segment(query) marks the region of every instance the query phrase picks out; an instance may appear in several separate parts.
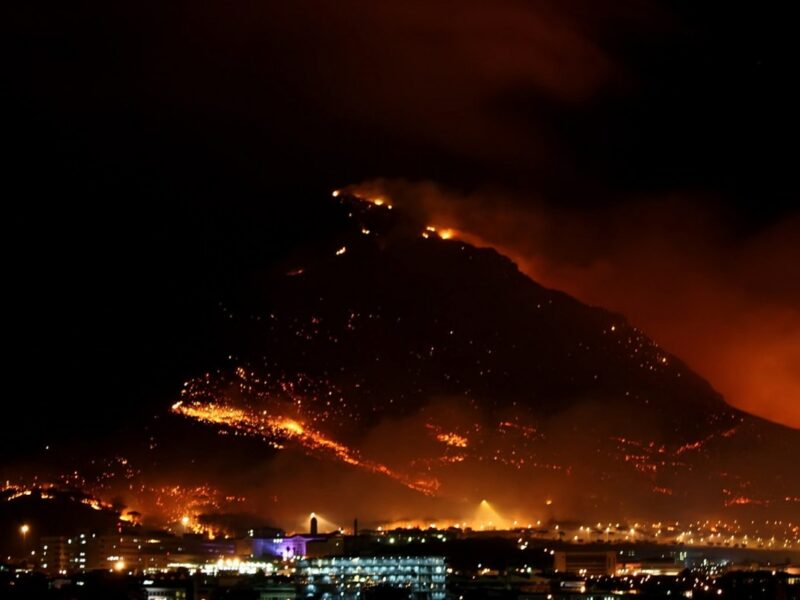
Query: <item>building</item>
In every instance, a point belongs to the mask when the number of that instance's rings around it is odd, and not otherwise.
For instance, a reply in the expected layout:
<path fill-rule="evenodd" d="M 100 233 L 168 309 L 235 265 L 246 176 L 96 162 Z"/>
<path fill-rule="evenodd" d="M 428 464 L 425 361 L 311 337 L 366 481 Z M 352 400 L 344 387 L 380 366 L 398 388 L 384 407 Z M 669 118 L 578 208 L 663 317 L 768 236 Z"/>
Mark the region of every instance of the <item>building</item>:
<path fill-rule="evenodd" d="M 614 575 L 616 571 L 616 553 L 613 551 L 556 551 L 554 555 L 554 569 L 560 572 L 571 573 L 582 576 Z"/>
<path fill-rule="evenodd" d="M 270 557 L 277 557 L 286 560 L 286 559 L 299 558 L 306 556 L 308 541 L 314 538 L 300 534 L 287 537 L 280 536 L 272 538 L 252 538 L 250 541 L 251 547 L 250 556 L 257 558 Z"/>
<path fill-rule="evenodd" d="M 282 583 L 273 583 L 256 585 L 255 591 L 258 593 L 259 600 L 295 600 L 296 596 L 296 588 L 294 585 Z"/>
<path fill-rule="evenodd" d="M 623 563 L 618 565 L 617 570 L 617 575 L 621 576 L 628 575 L 676 576 L 684 570 L 684 565 L 675 561 L 674 559 L 666 558 L 664 559 L 654 559 Z"/>
<path fill-rule="evenodd" d="M 238 547 L 236 541 L 231 539 L 210 539 L 198 534 L 186 534 L 180 537 L 166 537 L 161 544 L 161 549 L 167 556 L 170 562 L 196 562 L 201 563 L 223 559 L 232 559 L 236 557 Z"/>
<path fill-rule="evenodd" d="M 40 560 L 40 568 L 46 573 L 52 576 L 85 571 L 89 553 L 86 535 L 79 536 L 45 536 L 41 537 Z"/>
<path fill-rule="evenodd" d="M 250 538 L 249 543 L 249 552 L 245 549 L 244 553 L 256 558 L 275 557 L 287 560 L 309 557 L 318 557 L 342 555 L 344 551 L 344 538 L 339 534 L 313 536 L 297 534 L 289 537 L 257 538 Z"/>
<path fill-rule="evenodd" d="M 267 576 L 268 577 L 237 574 L 224 575 L 198 578 L 193 578 L 194 588 L 185 600 L 198 600 L 220 598 L 246 598 L 250 600 L 296 600 L 296 586 L 292 580 L 288 578 Z M 163 584 L 154 583 L 163 587 L 169 587 Z"/>
<path fill-rule="evenodd" d="M 192 597 L 191 591 L 186 584 L 167 585 L 163 583 L 154 583 L 143 585 L 147 600 L 187 600 Z"/>
<path fill-rule="evenodd" d="M 310 598 L 327 600 L 335 597 L 344 600 L 360 599 L 363 593 L 375 588 L 390 588 L 404 591 L 404 597 L 419 600 L 445 600 L 446 572 L 444 557 L 331 557 L 302 560 L 297 563 L 296 579 L 298 588 L 298 598 Z"/>
<path fill-rule="evenodd" d="M 315 539 L 308 540 L 306 544 L 306 552 L 305 556 L 309 558 L 318 558 L 332 556 L 341 556 L 344 552 L 344 540 L 343 535 L 335 535 L 321 536 Z"/>
<path fill-rule="evenodd" d="M 51 575 L 62 575 L 100 570 L 133 573 L 155 572 L 167 569 L 172 563 L 197 563 L 202 564 L 222 558 L 233 558 L 237 552 L 234 540 L 209 540 L 201 536 L 187 535 L 180 537 L 155 533 L 139 533 L 82 534 L 75 536 L 61 536 L 43 537 L 41 541 L 40 560 L 40 569 Z"/>
<path fill-rule="evenodd" d="M 141 538 L 137 535 L 116 534 L 93 535 L 89 542 L 90 553 L 87 563 L 87 570 L 99 569 L 103 570 L 130 571 L 140 571 L 145 567 L 143 563 L 142 549 L 161 541 L 159 540 L 149 540 Z"/>

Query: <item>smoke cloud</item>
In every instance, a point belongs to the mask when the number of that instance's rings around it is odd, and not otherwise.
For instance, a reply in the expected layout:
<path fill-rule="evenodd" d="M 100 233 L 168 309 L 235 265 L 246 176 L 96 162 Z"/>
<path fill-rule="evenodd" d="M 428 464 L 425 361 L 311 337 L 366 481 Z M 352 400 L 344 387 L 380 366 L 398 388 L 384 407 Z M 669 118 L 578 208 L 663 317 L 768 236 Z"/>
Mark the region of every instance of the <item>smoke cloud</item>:
<path fill-rule="evenodd" d="M 733 405 L 750 413 L 797 428 L 800 423 L 800 215 L 753 233 L 737 233 L 727 213 L 689 195 L 675 195 L 581 211 L 560 210 L 529 198 L 487 189 L 466 195 L 426 182 L 416 183 L 400 180 L 375 180 L 350 188 L 361 195 L 384 195 L 432 226 L 454 229 L 458 237 L 474 244 L 491 246 L 513 258 L 524 272 L 543 285 L 565 291 L 587 303 L 620 312 L 710 381 Z"/>

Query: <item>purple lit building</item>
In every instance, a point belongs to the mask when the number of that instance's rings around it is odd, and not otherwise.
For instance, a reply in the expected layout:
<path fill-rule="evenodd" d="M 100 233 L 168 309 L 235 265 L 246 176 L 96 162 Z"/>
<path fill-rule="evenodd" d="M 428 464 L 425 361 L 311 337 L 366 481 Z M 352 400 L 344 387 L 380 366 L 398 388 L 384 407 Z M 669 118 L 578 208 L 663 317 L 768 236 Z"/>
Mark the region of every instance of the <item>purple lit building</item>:
<path fill-rule="evenodd" d="M 258 558 L 271 556 L 287 560 L 306 557 L 316 557 L 342 555 L 343 549 L 343 539 L 341 535 L 320 535 L 314 536 L 297 534 L 289 537 L 278 536 L 269 538 L 252 538 L 251 555 Z"/>

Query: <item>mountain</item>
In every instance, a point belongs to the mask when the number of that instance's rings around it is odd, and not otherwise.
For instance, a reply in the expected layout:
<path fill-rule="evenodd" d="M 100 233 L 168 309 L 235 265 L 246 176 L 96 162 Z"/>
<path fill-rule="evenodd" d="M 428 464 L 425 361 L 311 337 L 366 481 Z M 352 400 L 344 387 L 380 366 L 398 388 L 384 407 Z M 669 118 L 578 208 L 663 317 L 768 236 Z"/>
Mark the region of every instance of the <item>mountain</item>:
<path fill-rule="evenodd" d="M 188 369 L 185 384 L 143 430 L 136 420 L 120 423 L 111 446 L 95 445 L 97 476 L 81 475 L 86 492 L 108 499 L 177 527 L 226 521 L 225 515 L 250 515 L 266 524 L 302 528 L 309 512 L 316 511 L 324 527 L 344 523 L 357 514 L 365 523 L 430 519 L 492 526 L 569 520 L 650 522 L 707 521 L 718 524 L 718 532 L 766 531 L 761 519 L 790 529 L 800 510 L 800 488 L 792 463 L 800 448 L 800 432 L 752 417 L 729 406 L 712 386 L 623 317 L 535 283 L 495 249 L 474 247 L 449 231 L 437 231 L 384 201 L 340 194 L 335 200 L 353 225 L 335 245 L 304 251 L 282 269 L 264 272 L 229 287 L 219 303 L 218 322 L 197 324 L 215 330 L 217 355 Z M 59 480 L 58 469 L 78 474 L 68 451 L 48 461 L 52 480 Z"/>
<path fill-rule="evenodd" d="M 711 385 L 618 314 L 585 305 L 563 293 L 540 286 L 494 249 L 476 247 L 415 221 L 387 203 L 341 194 L 337 199 L 353 221 L 353 230 L 341 244 L 271 277 L 248 282 L 220 305 L 228 325 L 225 344 L 230 360 L 187 382 L 177 412 L 280 447 L 297 448 L 321 461 L 316 473 L 339 461 L 375 480 L 383 473 L 411 490 L 447 501 L 475 503 L 486 497 L 501 497 L 508 513 L 523 515 L 636 515 L 725 517 L 749 511 L 790 516 L 800 511 L 800 486 L 792 474 L 791 458 L 800 448 L 800 432 L 762 421 L 730 407 Z M 224 415 L 222 406 L 239 412 Z"/>

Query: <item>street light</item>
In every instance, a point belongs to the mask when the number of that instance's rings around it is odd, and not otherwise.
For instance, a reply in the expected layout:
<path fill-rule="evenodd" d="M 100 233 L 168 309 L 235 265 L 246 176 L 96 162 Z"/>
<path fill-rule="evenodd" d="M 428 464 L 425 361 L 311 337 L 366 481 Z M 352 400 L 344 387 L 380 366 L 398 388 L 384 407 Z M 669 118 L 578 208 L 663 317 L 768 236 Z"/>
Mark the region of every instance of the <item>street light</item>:
<path fill-rule="evenodd" d="M 29 533 L 30 528 L 28 524 L 23 524 L 20 528 L 20 532 L 22 536 L 23 552 L 25 551 L 27 546 L 26 542 L 28 531 Z"/>

